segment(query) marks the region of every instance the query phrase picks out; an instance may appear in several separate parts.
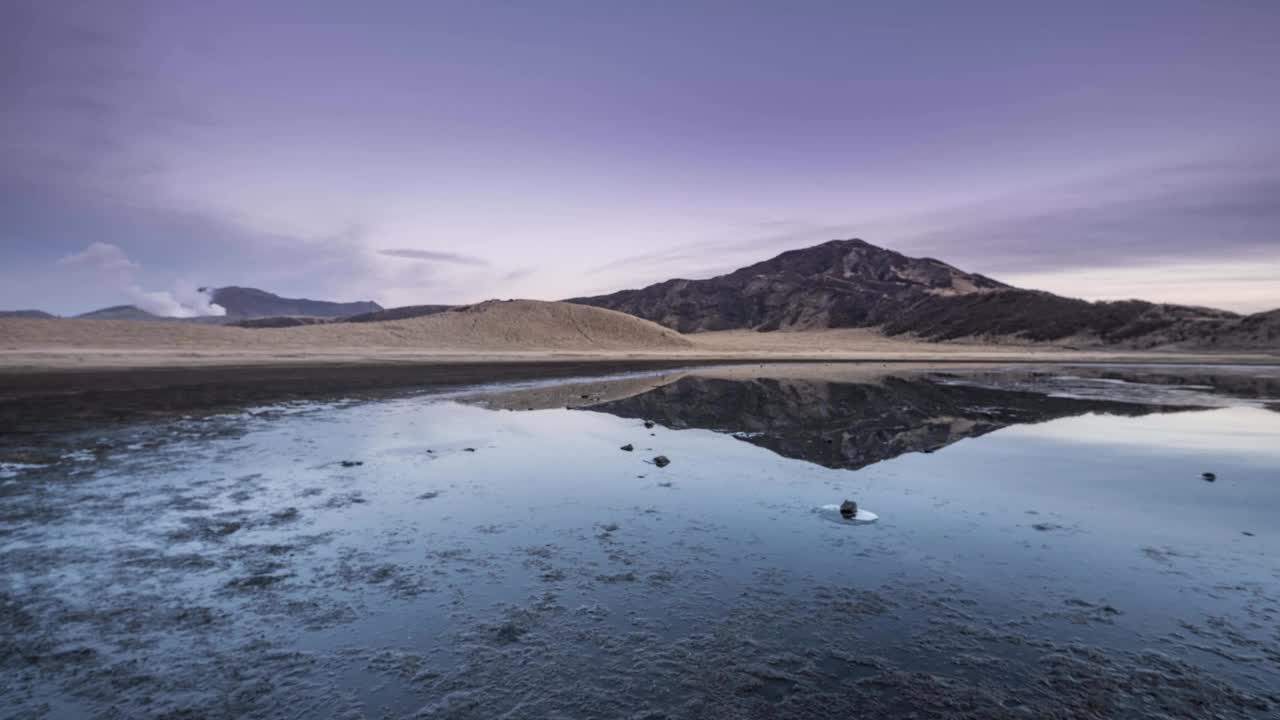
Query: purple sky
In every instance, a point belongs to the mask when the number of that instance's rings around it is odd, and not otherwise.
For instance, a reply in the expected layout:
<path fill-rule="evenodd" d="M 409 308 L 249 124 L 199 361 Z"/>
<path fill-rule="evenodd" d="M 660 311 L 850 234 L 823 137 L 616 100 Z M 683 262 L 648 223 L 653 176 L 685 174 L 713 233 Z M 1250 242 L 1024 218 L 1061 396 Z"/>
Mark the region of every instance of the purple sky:
<path fill-rule="evenodd" d="M 928 255 L 1014 283 L 1092 299 L 1132 296 L 1256 311 L 1280 305 L 1280 3 L 1268 1 L 890 2 L 247 2 L 0 0 L 0 221 L 0 308 L 33 307 L 66 313 L 168 293 L 182 303 L 196 285 L 251 285 L 288 295 L 397 304 L 474 301 L 491 297 L 557 298 L 632 287 L 676 276 L 703 277 L 829 238 L 857 237 L 913 255 Z"/>

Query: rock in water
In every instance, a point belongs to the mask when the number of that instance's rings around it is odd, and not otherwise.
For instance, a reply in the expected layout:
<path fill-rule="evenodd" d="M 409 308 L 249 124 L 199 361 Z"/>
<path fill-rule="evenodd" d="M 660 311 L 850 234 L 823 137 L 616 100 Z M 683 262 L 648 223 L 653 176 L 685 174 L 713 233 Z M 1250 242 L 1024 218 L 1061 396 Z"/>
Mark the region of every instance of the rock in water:
<path fill-rule="evenodd" d="M 1216 474 L 1211 472 L 1202 473 L 1202 479 L 1208 482 L 1212 482 L 1216 481 Z"/>
<path fill-rule="evenodd" d="M 363 465 L 363 461 L 344 460 L 340 462 L 341 467 L 348 468 L 355 467 Z"/>
<path fill-rule="evenodd" d="M 655 424 L 653 421 L 647 420 L 643 423 L 645 428 L 653 428 Z"/>
<path fill-rule="evenodd" d="M 664 467 L 670 464 L 670 460 L 665 456 L 660 455 L 653 458 L 653 463 L 660 468 Z"/>
<path fill-rule="evenodd" d="M 630 452 L 634 450 L 634 446 L 629 443 L 619 448 L 624 451 Z"/>
<path fill-rule="evenodd" d="M 854 501 L 846 500 L 841 503 L 839 510 L 840 514 L 847 518 L 856 515 L 858 510 L 858 506 Z"/>

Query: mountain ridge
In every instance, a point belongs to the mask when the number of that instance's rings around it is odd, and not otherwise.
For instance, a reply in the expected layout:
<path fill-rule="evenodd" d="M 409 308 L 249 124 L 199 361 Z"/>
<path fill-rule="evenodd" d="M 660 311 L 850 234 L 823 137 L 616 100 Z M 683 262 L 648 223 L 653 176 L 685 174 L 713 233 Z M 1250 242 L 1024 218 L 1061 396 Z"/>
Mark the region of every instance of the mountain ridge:
<path fill-rule="evenodd" d="M 729 273 L 702 280 L 675 279 L 605 295 L 570 298 L 571 302 L 627 312 L 682 332 L 745 329 L 763 331 L 858 327 L 877 327 L 886 335 L 909 335 L 932 341 L 972 338 L 1005 342 L 1076 342 L 1144 348 L 1170 346 L 1193 348 L 1280 347 L 1280 309 L 1246 316 L 1219 309 L 1133 300 L 1094 302 L 1011 286 L 981 274 L 967 272 L 934 258 L 913 258 L 855 238 L 789 251 Z"/>

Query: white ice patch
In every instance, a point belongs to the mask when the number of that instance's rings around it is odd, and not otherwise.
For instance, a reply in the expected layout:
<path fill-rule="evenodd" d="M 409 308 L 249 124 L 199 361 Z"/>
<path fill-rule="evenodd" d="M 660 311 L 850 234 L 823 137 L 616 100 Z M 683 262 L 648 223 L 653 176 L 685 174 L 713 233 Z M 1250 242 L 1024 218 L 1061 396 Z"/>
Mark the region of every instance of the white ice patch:
<path fill-rule="evenodd" d="M 852 516 L 846 517 L 840 513 L 840 505 L 836 504 L 822 505 L 819 509 L 824 515 L 829 515 L 834 514 L 839 521 L 850 523 L 869 523 L 878 520 L 878 514 L 871 512 L 860 507 Z"/>
<path fill-rule="evenodd" d="M 46 467 L 46 465 L 36 464 L 0 462 L 0 479 L 6 479 L 15 477 L 25 470 L 36 469 Z"/>

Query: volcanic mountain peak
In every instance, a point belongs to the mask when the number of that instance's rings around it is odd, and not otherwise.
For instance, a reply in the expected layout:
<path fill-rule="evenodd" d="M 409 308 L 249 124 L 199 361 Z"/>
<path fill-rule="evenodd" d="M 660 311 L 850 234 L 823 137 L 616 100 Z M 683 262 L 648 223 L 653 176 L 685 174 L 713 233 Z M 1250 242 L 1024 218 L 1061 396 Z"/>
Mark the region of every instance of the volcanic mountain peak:
<path fill-rule="evenodd" d="M 998 341 L 1069 342 L 1137 347 L 1226 348 L 1273 348 L 1280 345 L 1280 310 L 1244 317 L 1223 310 L 1140 301 L 1090 302 L 1041 291 L 1019 289 L 975 273 L 969 273 L 933 258 L 913 258 L 856 239 L 831 241 L 808 248 L 790 251 L 730 273 L 704 280 L 672 280 L 639 289 L 569 301 L 624 311 L 683 332 L 738 329 L 769 330 L 850 327 L 879 327 L 886 335 L 911 335 L 930 340 L 981 338 Z"/>
<path fill-rule="evenodd" d="M 790 272 L 809 277 L 831 276 L 845 280 L 878 283 L 899 283 L 909 286 L 917 286 L 932 292 L 958 294 L 1011 287 L 981 275 L 966 272 L 933 258 L 913 258 L 894 251 L 876 246 L 859 239 L 829 241 L 812 247 L 784 252 L 774 258 L 743 269 L 737 272 Z"/>
<path fill-rule="evenodd" d="M 969 273 L 932 258 L 913 258 L 855 239 L 829 241 L 809 248 L 788 251 L 770 259 L 706 280 L 672 280 L 636 290 L 626 290 L 608 295 L 573 299 L 569 302 L 599 306 L 635 314 L 683 332 L 741 328 L 766 329 L 877 325 L 911 303 L 931 295 L 962 295 L 1010 288 L 1004 284 L 978 274 Z"/>

